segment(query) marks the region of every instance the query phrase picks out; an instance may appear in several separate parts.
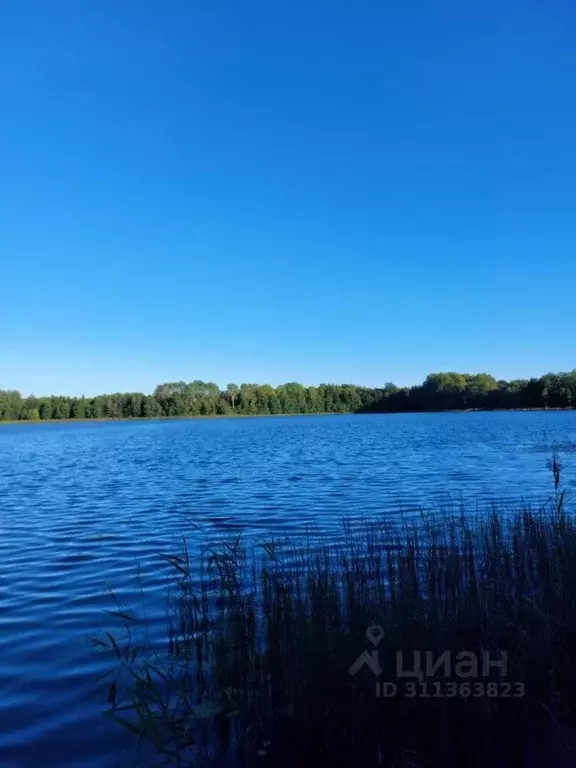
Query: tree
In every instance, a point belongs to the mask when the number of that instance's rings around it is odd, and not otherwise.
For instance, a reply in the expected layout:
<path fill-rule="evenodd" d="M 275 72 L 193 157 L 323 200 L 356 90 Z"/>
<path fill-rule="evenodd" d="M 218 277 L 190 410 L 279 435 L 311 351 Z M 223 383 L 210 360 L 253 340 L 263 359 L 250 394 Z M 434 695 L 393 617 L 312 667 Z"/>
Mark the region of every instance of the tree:
<path fill-rule="evenodd" d="M 145 396 L 143 400 L 142 407 L 142 415 L 145 417 L 157 418 L 157 417 L 162 415 L 162 410 L 157 400 L 154 396 Z"/>
<path fill-rule="evenodd" d="M 133 393 L 127 397 L 123 408 L 123 412 L 126 417 L 138 418 L 143 415 L 143 396 L 139 393 Z"/>
<path fill-rule="evenodd" d="M 105 394 L 90 399 L 56 396 L 39 398 L 32 395 L 23 399 L 18 390 L 0 390 L 0 420 L 115 418 L 208 415 L 223 415 L 230 412 L 249 415 L 289 413 L 337 413 L 396 412 L 457 409 L 469 407 L 492 408 L 575 407 L 576 403 L 576 369 L 566 373 L 549 373 L 541 377 L 528 380 L 498 380 L 486 373 L 471 374 L 452 372 L 430 373 L 421 385 L 399 388 L 389 381 L 381 388 L 362 387 L 351 384 L 321 384 L 317 387 L 306 387 L 294 381 L 275 387 L 251 383 L 229 384 L 222 391 L 215 383 L 196 380 L 189 383 L 182 381 L 159 384 L 151 396 L 136 392 Z"/>
<path fill-rule="evenodd" d="M 319 389 L 316 387 L 308 387 L 305 392 L 306 398 L 306 402 L 307 406 L 306 410 L 311 413 L 315 413 L 322 412 L 323 406 Z"/>
<path fill-rule="evenodd" d="M 52 419 L 53 415 L 53 409 L 52 404 L 50 400 L 46 400 L 41 403 L 39 411 L 40 412 L 40 416 L 42 420 L 47 420 Z"/>
<path fill-rule="evenodd" d="M 491 376 L 484 373 L 469 376 L 465 388 L 465 393 L 466 405 L 469 407 L 482 407 L 488 405 L 491 399 L 490 394 L 498 389 L 497 381 Z"/>
<path fill-rule="evenodd" d="M 88 418 L 93 418 L 98 419 L 102 417 L 103 413 L 102 397 L 98 396 L 91 399 L 86 409 L 86 414 Z"/>
<path fill-rule="evenodd" d="M 81 399 L 74 399 L 71 404 L 70 413 L 70 417 L 74 419 L 82 419 L 86 418 L 86 403 L 85 398 L 82 397 Z"/>
<path fill-rule="evenodd" d="M 235 409 L 235 405 L 237 397 L 239 392 L 239 388 L 237 384 L 233 383 L 229 383 L 226 388 L 227 397 L 233 409 Z"/>
<path fill-rule="evenodd" d="M 254 391 L 257 386 L 258 385 L 242 384 L 238 395 L 238 407 L 241 412 L 247 415 L 257 415 L 256 406 L 256 400 Z"/>
<path fill-rule="evenodd" d="M 22 398 L 20 392 L 16 390 L 0 390 L 0 420 L 16 420 L 20 418 L 22 407 Z"/>
<path fill-rule="evenodd" d="M 70 419 L 70 404 L 67 398 L 61 397 L 58 400 L 55 412 L 54 413 L 55 418 L 62 419 Z"/>

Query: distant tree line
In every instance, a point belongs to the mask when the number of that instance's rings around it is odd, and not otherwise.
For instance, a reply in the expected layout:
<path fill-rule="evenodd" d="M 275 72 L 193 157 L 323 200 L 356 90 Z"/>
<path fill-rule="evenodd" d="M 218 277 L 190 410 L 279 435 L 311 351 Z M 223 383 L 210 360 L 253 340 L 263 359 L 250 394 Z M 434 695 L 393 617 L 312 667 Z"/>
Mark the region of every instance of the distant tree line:
<path fill-rule="evenodd" d="M 44 397 L 24 397 L 16 390 L 0 390 L 0 420 L 94 419 L 182 417 L 202 415 L 263 415 L 270 414 L 410 412 L 473 409 L 550 408 L 573 408 L 576 404 L 576 370 L 568 373 L 548 374 L 544 377 L 509 381 L 497 380 L 487 374 L 438 373 L 429 375 L 421 385 L 400 388 L 389 382 L 378 388 L 369 388 L 348 384 L 340 385 L 324 384 L 308 387 L 293 382 L 274 387 L 264 384 L 230 384 L 222 391 L 216 384 L 197 380 L 190 383 L 180 382 L 160 384 L 150 396 L 140 393 L 120 393 L 100 395 L 92 398 L 56 396 Z"/>

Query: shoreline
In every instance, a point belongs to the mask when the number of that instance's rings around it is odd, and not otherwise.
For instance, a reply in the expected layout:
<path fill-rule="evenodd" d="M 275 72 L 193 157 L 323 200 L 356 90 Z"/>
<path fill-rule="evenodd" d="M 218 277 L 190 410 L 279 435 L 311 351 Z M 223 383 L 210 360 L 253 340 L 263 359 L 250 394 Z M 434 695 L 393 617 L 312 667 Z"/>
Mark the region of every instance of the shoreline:
<path fill-rule="evenodd" d="M 295 416 L 334 416 L 357 415 L 349 412 L 343 413 L 317 412 L 319 413 L 292 413 L 270 414 L 224 414 L 164 416 L 136 417 L 109 417 L 87 418 L 47 419 L 32 420 L 28 419 L 10 420 L 0 420 L 0 426 L 6 424 L 14 425 L 21 424 L 51 424 L 74 423 L 97 423 L 120 422 L 139 422 L 162 421 L 195 420 L 209 420 L 245 418 L 255 419 L 256 418 L 273 418 Z"/>
<path fill-rule="evenodd" d="M 251 419 L 264 418 L 319 416 L 389 415 L 408 414 L 464 413 L 501 412 L 564 412 L 576 410 L 576 407 L 563 407 L 504 408 L 481 408 L 409 411 L 352 412 L 322 412 L 312 413 L 308 412 L 269 414 L 244 414 L 236 413 L 224 414 L 132 417 L 67 418 L 63 419 L 34 419 L 0 420 L 0 426 L 5 425 L 84 423 L 133 422 L 192 420 L 205 420 L 247 418 Z"/>

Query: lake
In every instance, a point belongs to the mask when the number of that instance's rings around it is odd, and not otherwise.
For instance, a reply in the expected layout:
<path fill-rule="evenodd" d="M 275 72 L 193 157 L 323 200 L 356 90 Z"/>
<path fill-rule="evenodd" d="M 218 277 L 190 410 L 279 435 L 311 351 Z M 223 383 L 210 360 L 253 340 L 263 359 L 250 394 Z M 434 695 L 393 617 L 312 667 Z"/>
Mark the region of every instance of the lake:
<path fill-rule="evenodd" d="M 105 609 L 113 609 L 112 591 L 123 605 L 141 605 L 140 586 L 145 592 L 152 635 L 162 644 L 167 636 L 164 603 L 168 574 L 157 553 L 177 551 L 183 532 L 197 543 L 241 533 L 249 535 L 273 533 L 297 537 L 312 528 L 329 536 L 338 531 L 342 517 L 353 518 L 462 500 L 471 505 L 499 499 L 516 506 L 525 501 L 541 501 L 552 492 L 552 478 L 546 464 L 556 446 L 564 463 L 563 484 L 569 491 L 576 480 L 576 412 L 502 412 L 344 416 L 316 416 L 204 420 L 0 425 L 0 765 L 4 768 L 36 766 L 131 766 L 130 737 L 100 715 L 106 701 L 93 681 L 106 670 L 106 660 L 91 647 L 87 639 L 97 630 L 115 626 Z"/>

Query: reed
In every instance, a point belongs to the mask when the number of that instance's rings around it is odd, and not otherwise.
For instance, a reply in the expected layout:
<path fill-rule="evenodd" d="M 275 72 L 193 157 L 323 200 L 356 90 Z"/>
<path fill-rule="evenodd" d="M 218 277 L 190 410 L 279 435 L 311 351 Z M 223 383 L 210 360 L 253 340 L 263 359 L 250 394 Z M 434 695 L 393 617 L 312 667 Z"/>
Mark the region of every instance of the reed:
<path fill-rule="evenodd" d="M 170 605 L 169 651 L 162 655 L 153 651 L 137 636 L 142 624 L 118 609 L 126 635 L 107 634 L 97 642 L 116 659 L 107 685 L 110 716 L 132 730 L 143 752 L 171 765 L 313 766 L 499 766 L 564 765 L 576 743 L 576 526 L 566 508 L 565 494 L 560 490 L 561 465 L 553 458 L 554 493 L 542 506 L 516 512 L 494 506 L 481 514 L 453 509 L 343 527 L 340 539 L 330 542 L 311 537 L 303 542 L 265 542 L 246 544 L 239 538 L 193 559 L 185 544 L 178 555 L 164 555 L 174 569 L 177 587 Z M 353 666 L 365 651 L 372 663 Z"/>

